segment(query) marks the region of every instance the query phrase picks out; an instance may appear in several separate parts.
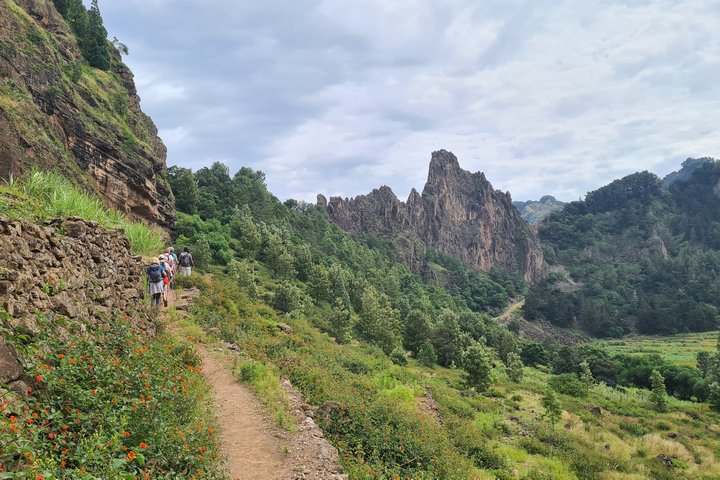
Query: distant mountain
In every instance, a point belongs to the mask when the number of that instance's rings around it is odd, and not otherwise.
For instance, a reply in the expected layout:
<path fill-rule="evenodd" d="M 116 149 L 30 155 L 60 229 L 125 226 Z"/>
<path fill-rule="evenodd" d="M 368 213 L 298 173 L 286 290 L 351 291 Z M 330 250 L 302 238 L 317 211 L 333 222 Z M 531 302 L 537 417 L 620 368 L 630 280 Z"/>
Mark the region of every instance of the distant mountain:
<path fill-rule="evenodd" d="M 570 202 L 560 211 L 551 214 L 540 224 L 539 234 L 548 264 L 565 266 L 581 288 L 570 291 L 557 288 L 562 282 L 560 278 L 534 287 L 526 299 L 525 313 L 528 318 L 542 318 L 562 326 L 578 326 L 597 336 L 617 336 L 633 331 L 663 334 L 717 329 L 720 325 L 720 162 L 710 159 L 688 159 L 681 170 L 662 180 L 650 172 L 635 173 L 588 193 L 584 201 Z"/>
<path fill-rule="evenodd" d="M 545 195 L 538 201 L 531 200 L 525 201 L 513 201 L 513 205 L 518 209 L 524 219 L 530 223 L 539 223 L 550 214 L 563 208 L 566 202 L 559 201 L 550 195 Z"/>
<path fill-rule="evenodd" d="M 458 160 L 451 152 L 441 150 L 432 153 L 427 182 L 421 195 L 413 188 L 407 202 L 401 202 L 387 186 L 351 199 L 332 197 L 329 201 L 322 195 L 318 195 L 318 204 L 326 208 L 331 220 L 346 231 L 370 234 L 392 239 L 402 239 L 412 244 L 413 258 L 425 260 L 427 249 L 443 254 L 454 255 L 475 270 L 487 272 L 497 267 L 519 274 L 528 282 L 537 282 L 545 277 L 546 267 L 536 236 L 512 205 L 510 195 L 494 189 L 482 173 L 471 173 L 460 168 Z"/>

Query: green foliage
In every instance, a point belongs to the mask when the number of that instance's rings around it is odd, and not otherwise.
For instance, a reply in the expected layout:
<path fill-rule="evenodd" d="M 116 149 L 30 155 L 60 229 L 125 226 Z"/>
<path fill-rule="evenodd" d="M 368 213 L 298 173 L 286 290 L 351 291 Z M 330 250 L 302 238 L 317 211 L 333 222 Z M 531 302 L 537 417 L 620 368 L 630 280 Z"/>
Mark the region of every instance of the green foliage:
<path fill-rule="evenodd" d="M 174 196 L 176 209 L 187 214 L 195 214 L 198 210 L 198 200 L 199 192 L 197 183 L 190 169 L 174 166 L 168 167 L 168 180 Z"/>
<path fill-rule="evenodd" d="M 85 193 L 61 175 L 53 172 L 42 172 L 37 170 L 8 186 L 10 191 L 27 199 L 35 204 L 34 214 L 42 220 L 64 217 L 75 216 L 88 220 L 92 220 L 107 228 L 117 228 L 121 229 L 130 242 L 132 252 L 136 254 L 151 255 L 161 251 L 165 244 L 163 234 L 159 228 L 149 226 L 143 223 L 131 221 L 116 211 L 106 208 L 99 198 Z M 1 213 L 12 216 L 13 212 L 9 210 Z"/>
<path fill-rule="evenodd" d="M 582 381 L 573 373 L 563 373 L 563 374 L 552 376 L 547 384 L 556 392 L 580 398 L 586 397 L 588 392 L 588 385 Z"/>
<path fill-rule="evenodd" d="M 90 9 L 86 9 L 81 0 L 54 0 L 54 4 L 70 26 L 78 40 L 78 44 L 83 56 L 90 66 L 103 70 L 110 70 L 111 61 L 107 34 L 99 8 L 97 0 L 92 0 Z"/>
<path fill-rule="evenodd" d="M 508 355 L 507 360 L 506 367 L 508 378 L 512 381 L 519 384 L 522 380 L 524 372 L 523 371 L 523 364 L 521 359 L 519 355 L 513 352 Z"/>
<path fill-rule="evenodd" d="M 367 287 L 362 295 L 361 308 L 357 327 L 361 335 L 370 342 L 380 347 L 386 354 L 390 354 L 394 350 L 401 344 L 400 325 L 397 311 L 393 309 L 387 296 L 378 292 L 372 287 Z"/>
<path fill-rule="evenodd" d="M 541 318 L 563 327 L 578 325 L 593 335 L 618 337 L 630 332 L 635 325 L 642 333 L 665 334 L 716 329 L 720 323 L 719 307 L 720 277 L 720 212 L 713 189 L 720 177 L 720 163 L 707 159 L 700 166 L 663 189 L 657 177 L 646 172 L 631 175 L 587 195 L 586 201 L 570 203 L 560 212 L 550 215 L 539 230 L 548 257 L 570 269 L 570 279 L 554 279 L 531 288 L 524 308 L 527 319 Z"/>
<path fill-rule="evenodd" d="M 492 364 L 492 357 L 486 346 L 478 342 L 473 342 L 465 351 L 462 357 L 462 364 L 464 369 L 467 373 L 466 379 L 469 386 L 473 387 L 480 392 L 486 390 L 495 379 Z"/>
<path fill-rule="evenodd" d="M 174 478 L 187 475 L 211 479 L 222 478 L 218 465 L 219 455 L 213 424 L 208 422 L 210 399 L 200 371 L 183 361 L 192 355 L 190 345 L 177 343 L 163 335 L 152 341 L 137 332 L 121 312 L 102 326 L 92 327 L 88 334 L 56 335 L 57 320 L 39 319 L 46 323 L 38 336 L 18 348 L 33 351 L 25 372 L 33 381 L 32 395 L 26 400 L 6 392 L 4 396 L 4 408 L 13 414 L 0 420 L 0 440 L 4 445 L 0 458 L 4 472 L 24 471 L 5 478 L 135 478 L 144 474 L 153 478 Z M 202 454 L 188 455 L 188 451 Z"/>
<path fill-rule="evenodd" d="M 272 302 L 272 306 L 284 313 L 289 313 L 304 306 L 304 294 L 300 289 L 291 283 L 286 281 L 283 281 L 277 285 L 274 292 L 274 296 Z"/>
<path fill-rule="evenodd" d="M 541 404 L 545 410 L 543 417 L 547 419 L 553 428 L 560 418 L 562 413 L 562 407 L 552 386 L 548 385 L 541 400 Z"/>
<path fill-rule="evenodd" d="M 416 356 L 418 361 L 423 365 L 430 368 L 437 364 L 438 360 L 437 354 L 431 342 L 425 341 L 420 347 L 418 352 Z"/>
<path fill-rule="evenodd" d="M 392 351 L 389 356 L 392 362 L 397 365 L 403 366 L 408 363 L 407 355 L 405 351 L 400 347 L 395 347 Z"/>
<path fill-rule="evenodd" d="M 653 370 L 650 375 L 651 389 L 651 400 L 655 406 L 656 410 L 663 412 L 667 410 L 668 401 L 666 389 L 663 377 L 658 370 Z"/>

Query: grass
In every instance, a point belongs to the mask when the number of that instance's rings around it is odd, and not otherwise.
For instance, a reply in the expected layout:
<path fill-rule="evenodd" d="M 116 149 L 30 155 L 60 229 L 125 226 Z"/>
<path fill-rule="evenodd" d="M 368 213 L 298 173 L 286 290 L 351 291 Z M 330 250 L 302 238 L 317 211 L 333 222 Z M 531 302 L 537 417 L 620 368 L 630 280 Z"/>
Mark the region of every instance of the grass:
<path fill-rule="evenodd" d="M 150 256 L 163 250 L 165 243 L 164 234 L 159 228 L 131 220 L 115 210 L 107 208 L 98 197 L 84 192 L 58 173 L 34 170 L 26 177 L 8 183 L 0 188 L 0 215 L 12 218 L 25 218 L 31 220 L 46 220 L 53 218 L 76 216 L 86 220 L 95 221 L 104 227 L 120 229 L 128 239 L 134 254 Z M 18 200 L 24 200 L 33 204 L 30 206 Z"/>
<path fill-rule="evenodd" d="M 704 332 L 702 333 L 691 333 L 668 336 L 631 336 L 616 340 L 600 340 L 595 342 L 611 354 L 627 354 L 631 355 L 652 354 L 658 354 L 670 362 L 677 365 L 696 366 L 696 354 L 702 351 L 713 352 L 716 348 L 718 336 L 718 332 Z"/>
<path fill-rule="evenodd" d="M 558 394 L 564 411 L 562 421 L 553 429 L 544 421 L 540 401 L 548 381 L 548 373 L 525 367 L 525 377 L 519 385 L 510 381 L 501 367 L 490 391 L 480 394 L 465 389 L 461 369 L 425 368 L 411 358 L 407 366 L 395 366 L 379 349 L 357 341 L 341 346 L 315 327 L 322 310 L 280 316 L 260 301 L 252 299 L 219 272 L 205 282 L 205 292 L 192 311 L 197 322 L 205 328 L 216 327 L 223 338 L 240 346 L 247 357 L 238 367 L 240 376 L 251 379 L 286 375 L 313 405 L 327 405 L 328 414 L 315 419 L 338 450 L 347 473 L 355 480 L 375 478 L 460 479 L 506 478 L 533 479 L 633 479 L 678 478 L 702 480 L 720 477 L 720 428 L 707 427 L 720 423 L 720 418 L 705 405 L 669 398 L 669 413 L 654 412 L 647 391 L 629 388 L 622 391 L 596 384 L 583 399 Z M 292 326 L 291 333 L 278 329 L 280 323 Z M 669 467 L 657 459 L 664 455 L 672 461 Z M 429 408 L 426 391 L 431 395 L 436 407 Z M 267 278 L 258 279 L 271 289 Z"/>

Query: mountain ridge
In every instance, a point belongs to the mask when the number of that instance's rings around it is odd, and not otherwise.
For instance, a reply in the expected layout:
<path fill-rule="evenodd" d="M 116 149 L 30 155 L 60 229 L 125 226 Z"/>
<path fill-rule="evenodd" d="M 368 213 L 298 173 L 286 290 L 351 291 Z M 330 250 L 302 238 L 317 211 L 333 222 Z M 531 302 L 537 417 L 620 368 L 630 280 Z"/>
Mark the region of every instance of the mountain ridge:
<path fill-rule="evenodd" d="M 318 205 L 326 209 L 332 221 L 348 232 L 376 235 L 387 238 L 408 237 L 412 243 L 424 247 L 414 253 L 410 263 L 421 263 L 420 255 L 427 249 L 456 256 L 473 269 L 486 272 L 498 267 L 518 274 L 531 283 L 541 280 L 547 273 L 542 251 L 530 227 L 512 205 L 511 194 L 494 189 L 482 172 L 471 173 L 462 169 L 456 156 L 448 151 L 440 150 L 432 153 L 427 180 L 421 195 L 413 188 L 406 202 L 401 202 L 388 186 L 383 186 L 367 194 L 348 199 L 318 195 Z"/>

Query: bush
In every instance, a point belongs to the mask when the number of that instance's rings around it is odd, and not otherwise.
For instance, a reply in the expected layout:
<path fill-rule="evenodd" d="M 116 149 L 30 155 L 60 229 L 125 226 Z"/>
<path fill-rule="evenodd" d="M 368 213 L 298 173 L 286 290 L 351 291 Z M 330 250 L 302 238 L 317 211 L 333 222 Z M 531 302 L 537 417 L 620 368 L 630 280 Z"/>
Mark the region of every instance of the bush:
<path fill-rule="evenodd" d="M 198 362 L 190 345 L 175 346 L 175 340 L 162 336 L 150 341 L 136 331 L 123 314 L 118 314 L 107 325 L 89 328 L 88 335 L 58 335 L 53 329 L 56 322 L 40 318 L 43 328 L 23 349 L 34 353 L 26 357 L 35 361 L 26 365 L 26 374 L 33 379 L 32 395 L 26 400 L 5 393 L 6 408 L 15 414 L 0 420 L 0 444 L 14 446 L 0 451 L 0 463 L 7 478 L 141 478 L 144 474 L 150 478 L 181 478 L 191 474 L 197 478 L 222 479 L 217 466 L 219 456 L 210 420 L 210 399 L 200 371 L 192 366 Z M 202 450 L 204 455 L 187 455 Z M 24 473 L 12 475 L 18 467 Z"/>
<path fill-rule="evenodd" d="M 585 397 L 588 392 L 588 385 L 584 383 L 573 373 L 564 373 L 566 374 L 554 375 L 549 380 L 549 386 L 559 393 L 581 398 Z"/>
<path fill-rule="evenodd" d="M 402 348 L 397 347 L 390 353 L 390 358 L 394 364 L 402 366 L 407 364 L 408 360 L 405 352 Z"/>

